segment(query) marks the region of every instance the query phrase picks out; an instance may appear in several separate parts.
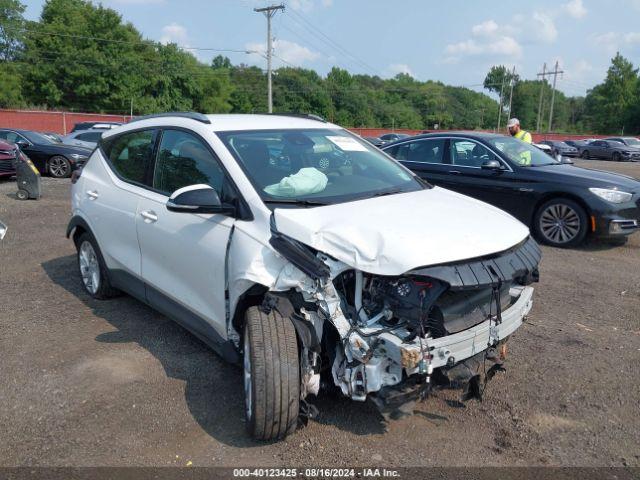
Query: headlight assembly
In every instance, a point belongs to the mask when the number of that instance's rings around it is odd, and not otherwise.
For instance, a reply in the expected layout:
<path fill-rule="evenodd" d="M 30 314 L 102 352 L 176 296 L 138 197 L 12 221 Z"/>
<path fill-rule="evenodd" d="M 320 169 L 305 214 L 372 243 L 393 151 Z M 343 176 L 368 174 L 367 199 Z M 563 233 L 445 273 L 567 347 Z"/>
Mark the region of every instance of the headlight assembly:
<path fill-rule="evenodd" d="M 624 203 L 630 201 L 633 195 L 630 193 L 611 189 L 593 188 L 589 188 L 589 191 L 602 199 L 615 204 Z"/>

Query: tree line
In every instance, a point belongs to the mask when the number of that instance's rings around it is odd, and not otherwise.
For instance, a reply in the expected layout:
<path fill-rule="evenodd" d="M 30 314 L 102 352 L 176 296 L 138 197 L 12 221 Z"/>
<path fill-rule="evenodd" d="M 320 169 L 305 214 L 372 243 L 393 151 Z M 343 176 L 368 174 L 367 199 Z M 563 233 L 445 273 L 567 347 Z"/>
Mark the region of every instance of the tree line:
<path fill-rule="evenodd" d="M 117 12 L 86 0 L 46 0 L 39 21 L 26 21 L 23 16 L 25 7 L 19 0 L 0 0 L 0 108 L 34 108 L 138 115 L 163 111 L 188 110 L 210 113 L 258 113 L 267 111 L 266 73 L 260 68 L 243 64 L 234 65 L 227 57 L 220 55 L 205 65 L 191 52 L 174 44 L 163 44 L 145 39 L 133 25 L 125 22 Z M 356 75 L 335 66 L 325 77 L 310 69 L 283 67 L 274 71 L 274 111 L 315 113 L 346 127 L 368 127 L 422 129 L 495 129 L 500 107 L 507 116 L 507 95 L 501 105 L 490 96 L 467 88 L 447 85 L 434 81 L 419 81 L 404 73 L 389 79 L 368 75 Z M 638 131 L 639 89 L 638 70 L 619 54 L 613 60 L 605 81 L 588 92 L 587 97 L 568 97 L 556 90 L 553 130 L 572 132 L 618 133 L 623 129 L 629 133 Z M 535 130 L 540 89 L 550 98 L 551 87 L 545 82 L 514 79 L 512 112 L 520 118 L 526 129 Z M 504 66 L 495 66 L 487 75 L 484 87 L 493 95 L 509 74 Z M 546 117 L 540 129 L 546 129 Z"/>

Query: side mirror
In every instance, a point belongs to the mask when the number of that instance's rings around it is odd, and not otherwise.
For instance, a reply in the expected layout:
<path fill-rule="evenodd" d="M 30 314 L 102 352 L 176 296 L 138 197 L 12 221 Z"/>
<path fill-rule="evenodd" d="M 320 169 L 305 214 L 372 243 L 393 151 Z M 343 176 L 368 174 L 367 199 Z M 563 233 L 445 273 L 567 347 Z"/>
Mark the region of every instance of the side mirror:
<path fill-rule="evenodd" d="M 187 213 L 216 214 L 221 214 L 230 215 L 235 213 L 235 208 L 230 205 L 223 205 L 215 189 L 208 185 L 203 184 L 199 184 L 181 188 L 175 191 L 167 201 L 166 206 L 169 211 Z"/>
<path fill-rule="evenodd" d="M 500 171 L 502 170 L 502 165 L 499 161 L 494 159 L 495 160 L 488 160 L 484 162 L 481 166 L 481 168 L 485 170 Z"/>
<path fill-rule="evenodd" d="M 15 143 L 21 150 L 29 147 L 30 145 L 30 143 L 24 140 L 19 140 L 16 142 Z"/>

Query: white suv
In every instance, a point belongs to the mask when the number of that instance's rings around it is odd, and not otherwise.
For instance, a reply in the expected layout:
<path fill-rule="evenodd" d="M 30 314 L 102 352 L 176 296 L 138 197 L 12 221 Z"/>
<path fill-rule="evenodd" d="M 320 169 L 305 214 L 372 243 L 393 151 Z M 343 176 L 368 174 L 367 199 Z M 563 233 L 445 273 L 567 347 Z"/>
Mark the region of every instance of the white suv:
<path fill-rule="evenodd" d="M 526 227 L 505 212 L 474 199 L 425 183 L 390 157 L 344 129 L 315 117 L 287 115 L 208 115 L 177 113 L 144 117 L 105 133 L 98 147 L 74 181 L 72 196 L 73 215 L 67 231 L 77 246 L 80 274 L 87 293 L 102 300 L 123 290 L 179 322 L 231 362 L 243 363 L 247 426 L 251 434 L 260 439 L 281 439 L 296 428 L 299 418 L 312 416 L 316 409 L 307 400 L 323 386 L 335 385 L 344 395 L 360 402 L 371 397 L 385 415 L 405 408 L 440 385 L 465 387 L 463 398 L 480 397 L 482 383 L 499 370 L 506 351 L 503 343 L 519 326 L 531 308 L 540 252 Z"/>

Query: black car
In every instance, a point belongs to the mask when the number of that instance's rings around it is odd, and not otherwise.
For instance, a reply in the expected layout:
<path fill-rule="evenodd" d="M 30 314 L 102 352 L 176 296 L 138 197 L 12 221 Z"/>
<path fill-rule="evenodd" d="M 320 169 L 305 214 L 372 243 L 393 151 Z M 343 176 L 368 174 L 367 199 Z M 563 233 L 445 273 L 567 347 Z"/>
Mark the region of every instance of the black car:
<path fill-rule="evenodd" d="M 69 133 L 73 133 L 80 130 L 97 129 L 108 129 L 123 125 L 121 122 L 77 122 Z"/>
<path fill-rule="evenodd" d="M 640 148 L 640 139 L 639 139 L 635 137 L 610 137 L 603 140 L 612 141 L 613 141 L 621 143 L 629 147 L 638 148 Z"/>
<path fill-rule="evenodd" d="M 600 159 L 618 161 L 640 161 L 640 149 L 626 146 L 625 144 L 616 141 L 606 140 L 595 140 L 583 146 L 580 151 L 580 156 L 585 159 Z"/>
<path fill-rule="evenodd" d="M 403 139 L 410 137 L 410 135 L 402 133 L 388 133 L 380 136 L 379 138 L 385 142 L 390 142 Z"/>
<path fill-rule="evenodd" d="M 494 205 L 508 212 L 530 227 L 541 241 L 558 247 L 568 247 L 580 244 L 587 235 L 610 237 L 627 235 L 639 229 L 640 213 L 640 182 L 626 176 L 563 164 L 530 145 L 508 136 L 474 132 L 451 132 L 418 136 L 384 145 L 383 150 L 431 183 L 478 199 Z"/>
<path fill-rule="evenodd" d="M 74 169 L 80 164 L 87 160 L 93 151 L 86 148 L 61 144 L 40 133 L 26 130 L 0 128 L 0 139 L 16 144 L 32 161 L 39 170 L 41 174 L 48 174 L 57 178 L 62 178 L 69 177 Z"/>
<path fill-rule="evenodd" d="M 540 143 L 549 146 L 551 149 L 551 156 L 556 157 L 559 155 L 565 157 L 577 157 L 579 153 L 579 149 L 562 141 L 545 140 L 538 143 Z"/>
<path fill-rule="evenodd" d="M 365 140 L 371 144 L 379 148 L 384 144 L 385 144 L 385 141 L 377 137 L 361 137 Z"/>

